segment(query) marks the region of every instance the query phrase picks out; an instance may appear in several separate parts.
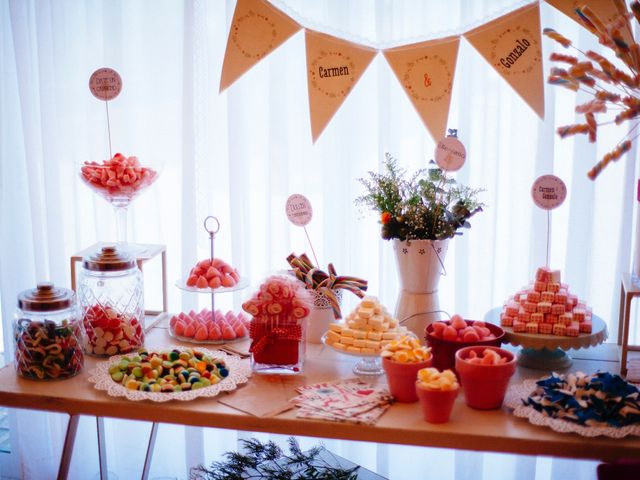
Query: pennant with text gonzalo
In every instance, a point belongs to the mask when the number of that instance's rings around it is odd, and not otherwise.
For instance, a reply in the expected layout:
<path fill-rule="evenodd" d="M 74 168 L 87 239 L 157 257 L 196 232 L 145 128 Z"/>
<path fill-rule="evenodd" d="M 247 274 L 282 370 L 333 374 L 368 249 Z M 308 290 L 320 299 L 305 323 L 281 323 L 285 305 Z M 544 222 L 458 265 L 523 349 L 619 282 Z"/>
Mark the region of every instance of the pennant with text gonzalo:
<path fill-rule="evenodd" d="M 238 0 L 234 13 L 227 43 L 220 83 L 220 93 L 236 81 L 240 76 L 273 51 L 303 27 L 265 0 Z"/>
<path fill-rule="evenodd" d="M 470 31 L 464 35 L 473 46 L 512 87 L 538 115 L 542 120 L 544 116 L 544 90 L 539 3 L 537 2 L 518 9 Z"/>
<path fill-rule="evenodd" d="M 604 25 L 611 23 L 622 15 L 626 15 L 627 9 L 624 0 L 546 0 L 546 2 L 572 19 L 582 26 L 575 9 L 587 7 L 591 10 Z M 629 28 L 625 25 L 620 32 L 624 40 L 629 44 L 633 43 L 633 35 Z"/>
<path fill-rule="evenodd" d="M 342 39 L 306 29 L 306 53 L 308 88 L 312 138 L 314 143 L 352 90 L 377 53 L 376 49 L 359 45 Z"/>
<path fill-rule="evenodd" d="M 383 52 L 385 57 L 432 137 L 436 142 L 445 136 L 447 122 L 449 111 L 460 36 L 456 36 L 388 49 Z"/>

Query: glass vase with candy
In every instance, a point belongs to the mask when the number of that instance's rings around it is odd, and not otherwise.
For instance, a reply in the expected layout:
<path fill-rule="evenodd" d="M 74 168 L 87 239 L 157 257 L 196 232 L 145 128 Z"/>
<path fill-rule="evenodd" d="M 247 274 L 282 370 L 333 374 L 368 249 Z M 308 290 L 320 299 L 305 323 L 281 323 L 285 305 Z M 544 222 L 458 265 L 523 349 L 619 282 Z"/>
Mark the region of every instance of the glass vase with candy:
<path fill-rule="evenodd" d="M 252 316 L 249 329 L 251 341 L 250 351 L 251 355 L 251 365 L 254 372 L 269 374 L 297 374 L 302 371 L 305 354 L 305 324 L 311 308 L 311 298 L 302 283 L 292 278 L 280 276 L 272 276 L 265 281 L 254 296 L 243 304 L 243 310 Z"/>

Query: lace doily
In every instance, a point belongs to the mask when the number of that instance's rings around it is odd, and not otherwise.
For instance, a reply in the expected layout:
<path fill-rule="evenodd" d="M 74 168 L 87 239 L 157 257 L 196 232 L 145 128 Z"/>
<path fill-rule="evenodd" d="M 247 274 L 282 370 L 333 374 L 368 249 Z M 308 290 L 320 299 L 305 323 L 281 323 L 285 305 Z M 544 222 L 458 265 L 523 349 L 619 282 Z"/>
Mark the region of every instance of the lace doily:
<path fill-rule="evenodd" d="M 89 379 L 96 389 L 106 391 L 111 397 L 125 397 L 129 400 L 135 401 L 148 400 L 156 402 L 164 402 L 174 400 L 189 401 L 199 397 L 213 397 L 222 392 L 235 390 L 239 385 L 247 382 L 251 374 L 251 370 L 249 364 L 241 359 L 218 350 L 214 352 L 199 347 L 197 350 L 214 357 L 222 359 L 228 368 L 229 375 L 218 383 L 201 389 L 179 392 L 148 392 L 128 389 L 112 379 L 108 369 L 113 365 L 118 363 L 125 355 L 119 355 L 111 357 L 106 361 L 100 363 L 91 372 Z M 186 350 L 186 347 L 173 347 L 170 349 Z"/>
<path fill-rule="evenodd" d="M 612 438 L 622 438 L 631 435 L 640 436 L 640 425 L 629 425 L 621 427 L 608 427 L 586 426 L 562 419 L 549 417 L 527 405 L 523 405 L 522 400 L 527 398 L 536 388 L 536 380 L 529 379 L 518 385 L 514 385 L 510 386 L 506 394 L 504 404 L 509 408 L 513 409 L 513 414 L 518 417 L 528 419 L 530 423 L 534 425 L 547 427 L 557 432 L 564 433 L 575 433 L 582 436 L 589 437 L 605 436 Z"/>
<path fill-rule="evenodd" d="M 323 292 L 315 290 L 307 290 L 310 292 L 313 299 L 313 303 L 314 307 L 329 309 L 333 307 L 329 299 Z M 333 290 L 333 291 L 337 298 L 339 303 L 341 302 L 342 298 L 342 289 Z"/>

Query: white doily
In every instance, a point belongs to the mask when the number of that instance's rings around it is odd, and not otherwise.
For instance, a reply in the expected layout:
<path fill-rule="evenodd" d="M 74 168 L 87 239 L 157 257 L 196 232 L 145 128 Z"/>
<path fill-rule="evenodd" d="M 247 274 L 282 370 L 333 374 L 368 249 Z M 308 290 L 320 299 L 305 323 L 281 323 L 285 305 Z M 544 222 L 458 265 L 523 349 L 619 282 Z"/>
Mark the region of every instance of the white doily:
<path fill-rule="evenodd" d="M 518 417 L 528 419 L 531 424 L 550 428 L 556 432 L 565 433 L 575 433 L 582 436 L 589 437 L 605 436 L 612 438 L 622 438 L 631 435 L 640 436 L 640 424 L 630 425 L 619 427 L 609 427 L 586 426 L 562 419 L 549 417 L 529 406 L 524 406 L 522 400 L 528 398 L 531 393 L 537 388 L 536 380 L 529 379 L 518 385 L 510 386 L 506 394 L 504 404 L 513 410 L 513 414 Z"/>
<path fill-rule="evenodd" d="M 195 349 L 213 357 L 218 358 L 224 362 L 230 374 L 219 382 L 210 386 L 194 390 L 179 392 L 148 392 L 129 389 L 113 380 L 108 370 L 113 365 L 118 363 L 125 355 L 119 355 L 111 357 L 106 361 L 100 363 L 91 372 L 89 379 L 94 384 L 94 388 L 105 391 L 112 397 L 125 397 L 132 401 L 150 400 L 156 402 L 164 402 L 172 400 L 189 401 L 199 397 L 213 397 L 222 392 L 235 390 L 240 384 L 247 382 L 251 374 L 251 370 L 248 363 L 237 357 L 229 355 L 221 351 L 214 352 L 201 348 Z M 180 351 L 188 349 L 184 347 L 174 347 L 170 349 L 175 349 Z M 167 348 L 160 350 L 170 350 Z"/>

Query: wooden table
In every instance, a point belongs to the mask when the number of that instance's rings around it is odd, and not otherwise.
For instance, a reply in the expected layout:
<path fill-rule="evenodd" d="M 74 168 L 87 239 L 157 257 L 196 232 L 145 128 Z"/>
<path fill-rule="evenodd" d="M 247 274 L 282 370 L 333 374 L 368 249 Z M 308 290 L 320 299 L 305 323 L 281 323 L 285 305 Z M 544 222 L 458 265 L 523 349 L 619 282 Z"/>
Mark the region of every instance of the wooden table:
<path fill-rule="evenodd" d="M 294 409 L 274 416 L 258 417 L 221 404 L 217 398 L 200 398 L 187 403 L 179 402 L 158 403 L 148 402 L 131 402 L 125 399 L 109 397 L 105 392 L 96 390 L 86 379 L 98 360 L 88 357 L 82 374 L 66 381 L 41 383 L 17 377 L 11 365 L 0 370 L 0 406 L 53 411 L 76 415 L 86 415 L 189 425 L 361 441 L 548 456 L 606 460 L 640 457 L 640 438 L 634 437 L 616 440 L 599 437 L 589 439 L 573 434 L 560 434 L 546 428 L 531 425 L 525 420 L 512 416 L 506 408 L 492 411 L 479 411 L 466 407 L 462 394 L 458 397 L 449 424 L 434 425 L 424 422 L 418 404 L 394 404 L 374 426 L 296 419 Z M 257 392 L 283 399 L 295 396 L 294 388 L 299 385 L 352 377 L 351 367 L 356 359 L 338 354 L 319 345 L 309 345 L 303 375 L 290 377 L 253 376 L 249 383 L 224 396 L 226 400 L 249 401 Z M 616 345 L 603 345 L 596 348 L 571 352 L 574 362 L 570 370 L 590 372 L 601 370 L 618 371 Z M 149 348 L 177 344 L 167 333 L 165 320 L 149 332 L 146 343 Z M 539 378 L 544 372 L 519 368 L 512 382 L 519 382 L 526 378 Z"/>

